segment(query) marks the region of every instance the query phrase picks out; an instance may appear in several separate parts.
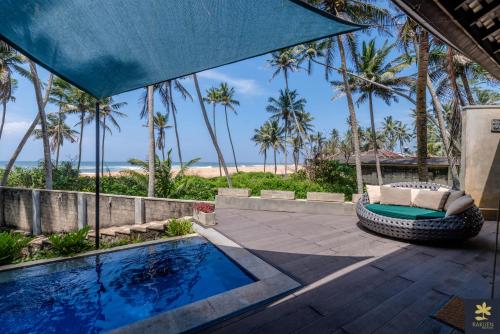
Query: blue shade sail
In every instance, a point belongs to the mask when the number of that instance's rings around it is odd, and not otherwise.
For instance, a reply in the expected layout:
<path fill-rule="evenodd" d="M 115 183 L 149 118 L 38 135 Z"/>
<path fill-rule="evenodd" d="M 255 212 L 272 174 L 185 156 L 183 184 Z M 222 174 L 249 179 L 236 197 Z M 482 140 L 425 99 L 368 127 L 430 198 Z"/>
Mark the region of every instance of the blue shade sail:
<path fill-rule="evenodd" d="M 1 0 L 0 5 L 0 37 L 50 71 L 96 97 L 105 97 L 256 56 L 289 46 L 357 30 L 362 27 L 324 13 L 298 0 Z"/>

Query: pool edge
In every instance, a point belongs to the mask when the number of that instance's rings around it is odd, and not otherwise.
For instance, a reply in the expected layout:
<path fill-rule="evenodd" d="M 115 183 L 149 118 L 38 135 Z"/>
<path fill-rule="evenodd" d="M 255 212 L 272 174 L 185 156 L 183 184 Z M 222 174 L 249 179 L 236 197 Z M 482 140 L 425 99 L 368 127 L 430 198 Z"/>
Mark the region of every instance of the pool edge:
<path fill-rule="evenodd" d="M 200 235 L 197 233 L 191 233 L 186 235 L 146 241 L 108 248 L 104 249 L 94 250 L 89 251 L 72 256 L 61 257 L 57 257 L 46 259 L 35 260 L 1 266 L 0 267 L 0 273 L 6 271 L 26 268 L 39 265 L 47 264 L 81 258 L 103 254 L 115 252 L 125 250 L 168 242 L 178 240 L 194 237 Z"/>
<path fill-rule="evenodd" d="M 210 297 L 157 315 L 110 331 L 108 333 L 122 334 L 139 333 L 179 333 L 191 331 L 202 328 L 277 299 L 301 287 L 301 284 L 241 246 L 212 228 L 205 228 L 193 223 L 195 232 L 205 238 L 213 244 L 232 260 L 255 277 L 258 281 Z"/>

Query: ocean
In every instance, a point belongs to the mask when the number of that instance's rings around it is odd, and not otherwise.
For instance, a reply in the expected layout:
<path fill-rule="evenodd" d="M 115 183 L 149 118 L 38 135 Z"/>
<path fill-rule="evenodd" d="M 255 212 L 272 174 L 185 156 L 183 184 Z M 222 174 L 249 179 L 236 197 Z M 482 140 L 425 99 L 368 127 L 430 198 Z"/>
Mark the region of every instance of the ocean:
<path fill-rule="evenodd" d="M 139 170 L 141 167 L 133 166 L 125 161 L 105 161 L 104 168 L 105 172 L 116 172 L 124 170 Z M 81 161 L 80 172 L 83 173 L 95 173 L 95 162 L 91 161 Z M 38 166 L 40 162 L 38 161 L 16 161 L 15 166 L 25 168 L 33 168 Z M 205 162 L 199 161 L 191 167 L 194 168 L 210 168 L 219 166 L 217 162 Z M 244 167 L 247 166 L 259 166 L 263 163 L 238 163 L 238 166 Z M 0 161 L 0 169 L 4 169 L 8 161 Z M 180 167 L 180 164 L 176 162 L 173 162 L 173 167 Z M 235 163 L 227 163 L 227 167 L 233 167 Z M 72 163 L 76 168 L 76 161 Z"/>

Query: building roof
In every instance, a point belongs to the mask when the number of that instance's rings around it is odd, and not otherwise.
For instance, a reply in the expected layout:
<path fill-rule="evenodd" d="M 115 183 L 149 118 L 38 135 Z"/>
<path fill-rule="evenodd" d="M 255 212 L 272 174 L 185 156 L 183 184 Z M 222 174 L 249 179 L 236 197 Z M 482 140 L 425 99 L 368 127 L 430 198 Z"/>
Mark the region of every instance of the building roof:
<path fill-rule="evenodd" d="M 500 1 L 496 0 L 392 0 L 416 21 L 436 36 L 478 63 L 500 81 Z"/>
<path fill-rule="evenodd" d="M 417 166 L 417 158 L 412 156 L 404 156 L 398 153 L 385 150 L 379 150 L 379 158 L 381 165 L 388 166 Z M 449 165 L 447 157 L 428 157 L 427 162 L 428 166 L 433 167 L 444 167 Z M 374 154 L 372 149 L 368 151 L 362 152 L 360 156 L 362 164 L 367 165 L 375 165 L 375 159 Z M 352 155 L 347 161 L 343 155 L 337 155 L 334 159 L 340 162 L 347 163 L 351 165 L 355 164 L 354 158 Z"/>
<path fill-rule="evenodd" d="M 130 0 L 112 1 L 90 0 L 1 0 L 0 5 L 0 38 L 55 74 L 96 97 L 105 97 L 260 55 L 289 46 L 357 30 L 363 27 L 337 18 L 298 0 Z"/>

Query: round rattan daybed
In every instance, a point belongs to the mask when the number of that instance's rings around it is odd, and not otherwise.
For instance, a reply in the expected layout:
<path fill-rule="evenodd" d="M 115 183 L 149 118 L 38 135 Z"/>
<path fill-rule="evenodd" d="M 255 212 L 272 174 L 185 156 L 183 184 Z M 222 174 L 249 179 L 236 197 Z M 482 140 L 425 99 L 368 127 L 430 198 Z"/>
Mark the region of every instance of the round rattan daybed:
<path fill-rule="evenodd" d="M 420 241 L 431 241 L 462 240 L 476 236 L 482 227 L 484 220 L 478 207 L 474 205 L 461 214 L 437 219 L 425 219 L 411 220 L 388 217 L 374 213 L 365 207 L 369 202 L 368 194 L 364 193 L 356 205 L 356 212 L 362 226 L 376 233 L 395 238 L 402 239 Z M 394 187 L 414 188 L 436 190 L 441 187 L 445 186 L 433 183 L 413 182 L 404 182 L 400 183 L 389 184 Z"/>

